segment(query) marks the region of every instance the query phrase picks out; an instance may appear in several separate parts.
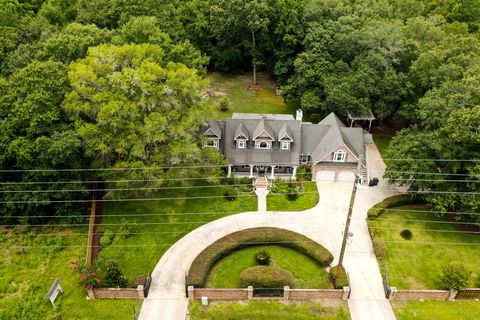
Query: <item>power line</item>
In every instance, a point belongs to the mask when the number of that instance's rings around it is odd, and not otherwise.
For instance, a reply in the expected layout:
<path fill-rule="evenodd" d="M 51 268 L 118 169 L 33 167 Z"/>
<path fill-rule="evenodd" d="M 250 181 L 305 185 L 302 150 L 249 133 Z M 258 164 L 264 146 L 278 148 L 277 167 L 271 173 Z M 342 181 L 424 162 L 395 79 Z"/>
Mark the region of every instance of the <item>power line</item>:
<path fill-rule="evenodd" d="M 480 215 L 480 213 L 470 212 L 466 212 L 442 211 L 425 210 L 405 209 L 397 209 L 389 208 L 380 209 L 383 211 L 404 212 L 412 212 L 427 213 L 431 213 L 450 214 L 469 215 Z"/>
<path fill-rule="evenodd" d="M 79 172 L 84 171 L 89 172 L 104 171 L 108 171 L 151 170 L 180 169 L 216 168 L 228 167 L 229 163 L 224 165 L 201 165 L 179 166 L 150 166 L 128 167 L 97 168 L 72 168 L 50 169 L 1 169 L 0 172 L 4 173 L 33 172 Z M 475 162 L 480 161 L 480 159 L 459 159 L 425 158 L 385 158 L 376 161 L 409 161 L 424 162 L 428 161 L 449 162 Z M 284 163 L 258 163 L 252 165 L 284 166 Z"/>
<path fill-rule="evenodd" d="M 455 233 L 474 234 L 480 234 L 480 231 L 466 231 L 454 230 L 434 229 L 408 229 L 412 231 L 423 232 L 430 232 L 449 233 Z M 396 228 L 382 227 L 370 226 L 367 228 L 371 229 L 386 230 L 403 230 L 403 228 Z"/>
<path fill-rule="evenodd" d="M 458 222 L 442 221 L 432 220 L 412 219 L 397 219 L 377 218 L 370 218 L 367 220 L 374 221 L 378 220 L 389 221 L 400 221 L 419 222 L 437 223 L 442 224 L 453 224 L 472 225 L 478 225 L 478 223 L 466 222 Z"/>

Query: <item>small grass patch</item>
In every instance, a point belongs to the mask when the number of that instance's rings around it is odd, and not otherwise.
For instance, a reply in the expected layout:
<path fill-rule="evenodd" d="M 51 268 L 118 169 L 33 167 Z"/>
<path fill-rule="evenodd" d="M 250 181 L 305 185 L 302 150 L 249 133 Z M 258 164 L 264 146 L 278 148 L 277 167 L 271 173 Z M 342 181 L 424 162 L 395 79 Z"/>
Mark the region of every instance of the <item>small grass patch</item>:
<path fill-rule="evenodd" d="M 391 140 L 394 136 L 393 134 L 373 134 L 373 137 L 375 144 L 377 147 L 380 153 L 383 158 L 386 156 L 386 151 L 388 148 L 389 144 Z"/>
<path fill-rule="evenodd" d="M 411 205 L 394 208 L 405 211 L 386 211 L 379 216 L 379 220 L 369 220 L 368 223 L 371 234 L 374 234 L 374 238 L 383 240 L 386 247 L 384 258 L 379 261 L 383 272 L 388 271 L 390 285 L 402 289 L 443 289 L 440 277 L 443 267 L 451 262 L 455 262 L 463 265 L 472 272 L 468 286 L 473 287 L 478 286 L 480 271 L 478 267 L 480 263 L 480 256 L 478 252 L 480 238 L 478 234 L 467 233 L 459 228 L 459 225 L 440 222 L 451 222 L 445 217 L 437 217 L 431 212 L 413 212 L 409 210 L 428 210 L 422 205 Z M 404 240 L 399 233 L 404 229 L 412 230 L 413 236 L 412 240 Z M 451 245 L 458 242 L 459 245 Z"/>
<path fill-rule="evenodd" d="M 87 233 L 87 228 L 82 227 L 78 228 L 51 228 L 37 229 L 36 231 L 18 228 L 6 230 L 1 230 L 0 245 L 0 254 L 2 258 L 0 265 L 0 319 L 94 319 L 132 319 L 132 302 L 138 311 L 141 305 L 141 301 L 117 300 L 86 300 L 85 290 L 78 283 L 78 274 L 72 273 L 69 262 L 81 258 L 85 258 L 85 247 L 77 247 L 86 244 L 87 238 L 83 236 L 78 236 L 74 234 Z M 64 294 L 57 297 L 56 308 L 43 298 L 56 278 L 60 278 Z M 19 248 L 13 246 L 36 246 Z M 67 236 L 54 235 L 62 233 Z M 46 237 L 45 234 L 54 234 Z"/>
<path fill-rule="evenodd" d="M 345 302 L 325 302 L 329 305 L 314 303 L 303 303 L 267 301 L 251 301 L 242 303 L 234 302 L 215 302 L 204 308 L 198 301 L 189 305 L 191 320 L 224 320 L 239 319 L 259 320 L 270 319 L 293 320 L 312 320 L 316 319 L 333 320 L 346 320 L 350 319 L 348 308 Z"/>
<path fill-rule="evenodd" d="M 119 233 L 121 225 L 112 226 L 108 224 L 120 224 L 123 217 L 107 215 L 130 215 L 124 219 L 132 223 L 136 223 L 135 230 L 130 237 L 125 238 L 116 235 L 111 246 L 101 249 L 99 260 L 100 267 L 109 261 L 115 261 L 129 281 L 140 275 L 146 275 L 151 272 L 161 257 L 168 249 L 172 245 L 187 233 L 209 222 L 231 214 L 246 211 L 257 211 L 257 199 L 253 193 L 239 192 L 235 200 L 228 200 L 224 197 L 225 187 L 195 188 L 191 188 L 162 190 L 161 194 L 154 196 L 162 198 L 176 198 L 180 199 L 152 201 L 105 203 L 103 223 L 102 228 L 107 228 Z M 192 197 L 207 197 L 209 196 L 217 197 L 209 199 L 192 199 Z"/>
<path fill-rule="evenodd" d="M 217 72 L 213 72 L 206 75 L 210 83 L 209 90 L 210 94 L 209 101 L 216 106 L 218 106 L 222 98 L 225 97 L 229 100 L 229 111 L 221 111 L 217 108 L 216 119 L 223 119 L 230 118 L 233 112 L 242 113 L 264 113 L 295 114 L 294 108 L 286 105 L 282 96 L 276 96 L 275 91 L 276 84 L 266 73 L 258 73 L 258 85 L 251 89 L 251 74 L 235 76 L 228 75 Z"/>
<path fill-rule="evenodd" d="M 406 302 L 402 301 L 393 301 L 392 304 L 396 316 L 398 320 L 409 320 L 413 319 L 422 320 L 455 320 L 459 319 L 466 320 L 475 320 L 479 318 L 480 310 L 480 301 L 410 301 Z"/>
<path fill-rule="evenodd" d="M 194 260 L 188 273 L 187 284 L 197 287 L 204 287 L 208 275 L 212 267 L 223 258 L 238 250 L 249 247 L 257 247 L 256 243 L 265 244 L 275 244 L 294 249 L 299 252 L 315 260 L 318 265 L 323 266 L 328 266 L 333 259 L 332 254 L 321 245 L 302 235 L 291 231 L 275 228 L 253 228 L 236 232 L 228 235 L 216 241 L 211 245 L 202 251 Z"/>
<path fill-rule="evenodd" d="M 293 249 L 272 245 L 270 246 L 257 246 L 243 249 L 236 251 L 225 257 L 216 263 L 209 273 L 205 286 L 211 288 L 232 288 L 239 287 L 240 281 L 240 273 L 244 270 L 252 267 L 256 265 L 254 254 L 260 250 L 264 250 L 269 252 L 271 256 L 271 265 L 280 268 L 290 271 L 294 277 L 294 287 L 299 288 L 331 288 L 331 284 L 328 280 L 327 272 L 312 259 Z"/>
<path fill-rule="evenodd" d="M 317 188 L 315 182 L 302 182 L 304 192 L 295 200 L 288 200 L 286 195 L 280 194 L 276 194 L 270 193 L 267 197 L 267 210 L 272 211 L 299 211 L 308 209 L 312 208 L 317 205 L 319 200 L 319 196 Z"/>

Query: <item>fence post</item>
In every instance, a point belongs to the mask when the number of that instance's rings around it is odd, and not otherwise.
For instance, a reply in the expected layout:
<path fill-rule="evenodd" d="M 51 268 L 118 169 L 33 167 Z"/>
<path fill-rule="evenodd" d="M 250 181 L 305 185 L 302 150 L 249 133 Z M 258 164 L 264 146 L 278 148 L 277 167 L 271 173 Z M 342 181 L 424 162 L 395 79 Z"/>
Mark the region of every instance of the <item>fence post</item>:
<path fill-rule="evenodd" d="M 397 288 L 395 287 L 390 287 L 390 291 L 389 294 L 388 299 L 392 301 L 393 300 L 395 300 L 397 292 Z"/>
<path fill-rule="evenodd" d="M 284 300 L 289 300 L 290 298 L 290 287 L 288 286 L 284 286 L 284 290 L 283 297 Z"/>
<path fill-rule="evenodd" d="M 87 288 L 87 298 L 90 299 L 95 299 L 95 293 L 93 288 Z"/>
<path fill-rule="evenodd" d="M 188 300 L 190 301 L 194 301 L 194 286 L 188 286 L 187 290 L 188 294 Z"/>
<path fill-rule="evenodd" d="M 344 286 L 343 289 L 342 300 L 348 300 L 348 299 L 350 295 L 350 287 L 348 286 Z"/>
<path fill-rule="evenodd" d="M 247 298 L 248 300 L 252 300 L 253 298 L 253 286 L 248 286 L 247 289 Z"/>
<path fill-rule="evenodd" d="M 456 296 L 458 292 L 458 291 L 454 289 L 450 289 L 447 299 L 447 301 L 454 301 Z"/>

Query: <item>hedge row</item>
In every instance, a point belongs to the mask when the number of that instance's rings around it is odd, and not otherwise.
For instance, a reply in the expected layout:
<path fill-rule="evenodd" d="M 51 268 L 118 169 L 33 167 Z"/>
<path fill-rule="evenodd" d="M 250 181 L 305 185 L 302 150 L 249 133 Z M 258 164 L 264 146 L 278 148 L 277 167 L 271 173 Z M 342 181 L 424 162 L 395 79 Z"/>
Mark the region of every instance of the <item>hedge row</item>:
<path fill-rule="evenodd" d="M 218 240 L 201 252 L 194 260 L 190 268 L 187 279 L 187 285 L 191 285 L 197 287 L 203 287 L 210 271 L 215 263 L 237 250 L 249 247 L 263 245 L 276 245 L 291 248 L 310 257 L 323 267 L 328 266 L 333 259 L 332 254 L 324 247 L 309 238 L 294 232 L 275 228 L 253 228 L 233 233 Z"/>
<path fill-rule="evenodd" d="M 367 212 L 368 218 L 376 218 L 385 211 L 384 209 L 391 207 L 406 205 L 410 204 L 423 203 L 423 201 L 418 197 L 413 196 L 409 195 L 397 195 L 385 199 L 382 201 L 376 204 L 371 208 Z"/>
<path fill-rule="evenodd" d="M 341 289 L 345 286 L 349 286 L 349 283 L 347 274 L 344 267 L 342 265 L 341 267 L 339 275 L 339 276 L 336 282 L 334 290 L 335 289 Z M 333 267 L 332 267 L 329 272 L 329 278 L 332 283 L 335 283 L 336 274 L 339 267 L 338 265 Z"/>

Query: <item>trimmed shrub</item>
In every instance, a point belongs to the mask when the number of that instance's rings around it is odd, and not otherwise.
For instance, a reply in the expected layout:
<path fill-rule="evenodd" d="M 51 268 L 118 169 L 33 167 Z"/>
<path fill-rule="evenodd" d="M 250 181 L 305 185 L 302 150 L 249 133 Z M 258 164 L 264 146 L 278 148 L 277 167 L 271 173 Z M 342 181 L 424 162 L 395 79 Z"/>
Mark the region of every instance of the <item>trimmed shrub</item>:
<path fill-rule="evenodd" d="M 324 267 L 328 266 L 333 259 L 333 255 L 321 245 L 309 238 L 294 232 L 282 229 L 272 228 L 252 228 L 233 233 L 222 238 L 216 241 L 211 245 L 203 250 L 195 259 L 192 264 L 188 273 L 187 281 L 187 285 L 192 285 L 196 287 L 203 287 L 210 270 L 216 262 L 237 250 L 258 245 L 263 245 L 274 244 L 293 249 L 315 260 L 319 266 Z"/>
<path fill-rule="evenodd" d="M 400 233 L 400 235 L 403 239 L 408 240 L 412 239 L 413 235 L 412 231 L 408 229 L 403 229 Z"/>
<path fill-rule="evenodd" d="M 377 217 L 384 212 L 384 209 L 391 207 L 419 203 L 423 203 L 423 201 L 417 197 L 413 196 L 405 195 L 398 195 L 387 198 L 380 202 L 376 204 L 371 208 L 367 212 L 368 218 L 373 218 Z"/>
<path fill-rule="evenodd" d="M 103 234 L 100 240 L 100 244 L 102 247 L 106 247 L 110 246 L 113 241 L 114 237 L 114 233 L 110 230 L 106 230 Z"/>
<path fill-rule="evenodd" d="M 233 188 L 229 188 L 225 191 L 224 195 L 226 199 L 232 201 L 236 199 L 238 194 L 238 192 Z"/>
<path fill-rule="evenodd" d="M 130 237 L 136 230 L 137 228 L 137 224 L 134 222 L 129 221 L 126 219 L 122 219 L 120 230 L 120 234 L 121 233 L 123 238 L 126 239 Z"/>
<path fill-rule="evenodd" d="M 257 265 L 261 265 L 266 266 L 270 265 L 271 261 L 271 256 L 269 252 L 265 250 L 262 250 L 255 253 L 254 257 L 257 264 Z"/>
<path fill-rule="evenodd" d="M 222 97 L 220 100 L 219 105 L 219 109 L 224 112 L 228 111 L 229 109 L 229 103 L 230 105 L 228 98 L 226 97 Z"/>
<path fill-rule="evenodd" d="M 453 289 L 458 290 L 467 287 L 471 275 L 471 271 L 461 264 L 456 264 L 452 263 L 445 266 L 442 270 L 440 277 L 441 282 L 444 289 Z"/>
<path fill-rule="evenodd" d="M 115 262 L 111 262 L 107 264 L 106 269 L 105 275 L 103 279 L 104 284 L 108 287 L 117 288 L 125 287 L 127 283 L 127 279 L 126 278 L 120 270 L 118 266 Z"/>
<path fill-rule="evenodd" d="M 312 176 L 310 168 L 307 167 L 307 166 L 303 166 L 299 168 L 297 172 L 297 179 L 300 181 L 310 181 L 312 180 Z"/>
<path fill-rule="evenodd" d="M 346 272 L 343 266 L 340 267 L 340 272 L 337 280 L 335 285 L 335 280 L 337 272 L 337 270 L 339 267 L 338 265 L 333 267 L 332 267 L 329 272 L 329 279 L 332 283 L 333 286 L 334 284 L 334 289 L 340 289 L 344 287 L 349 285 L 348 281 L 348 277 Z"/>
<path fill-rule="evenodd" d="M 284 286 L 288 286 L 293 287 L 294 283 L 294 278 L 292 274 L 288 271 L 284 269 L 274 267 L 266 266 L 257 266 L 246 269 L 240 273 L 240 286 L 243 287 L 251 286 L 259 288 L 283 288 Z"/>
<path fill-rule="evenodd" d="M 302 190 L 300 188 L 302 187 L 294 183 L 289 183 L 288 186 L 288 192 L 286 195 L 286 196 L 289 201 L 293 201 L 298 199 Z"/>

